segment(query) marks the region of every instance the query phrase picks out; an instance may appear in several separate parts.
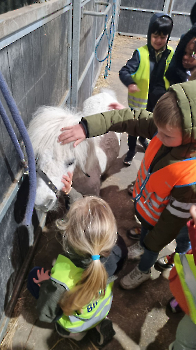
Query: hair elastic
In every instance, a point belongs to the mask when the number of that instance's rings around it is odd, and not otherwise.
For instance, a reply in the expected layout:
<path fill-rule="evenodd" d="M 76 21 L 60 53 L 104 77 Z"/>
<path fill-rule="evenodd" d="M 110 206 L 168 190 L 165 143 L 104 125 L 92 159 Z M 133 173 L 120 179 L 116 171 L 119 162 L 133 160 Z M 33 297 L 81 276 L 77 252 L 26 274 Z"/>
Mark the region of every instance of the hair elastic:
<path fill-rule="evenodd" d="M 91 255 L 92 260 L 100 260 L 100 255 Z"/>

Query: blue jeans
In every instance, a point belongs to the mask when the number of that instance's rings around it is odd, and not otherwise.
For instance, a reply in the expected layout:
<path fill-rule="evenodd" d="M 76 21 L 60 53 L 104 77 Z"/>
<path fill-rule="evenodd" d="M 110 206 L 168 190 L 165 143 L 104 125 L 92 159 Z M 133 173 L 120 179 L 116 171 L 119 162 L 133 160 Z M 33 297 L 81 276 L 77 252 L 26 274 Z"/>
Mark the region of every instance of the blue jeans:
<path fill-rule="evenodd" d="M 188 229 L 186 225 L 180 230 L 180 231 L 177 237 L 176 238 L 176 247 L 175 252 L 180 253 L 186 253 L 190 248 L 191 250 L 191 244 L 188 232 Z"/>
<path fill-rule="evenodd" d="M 141 258 L 138 268 L 143 272 L 147 272 L 153 266 L 157 259 L 159 254 L 159 252 L 154 252 L 146 248 L 143 243 L 144 239 L 148 232 L 148 230 L 142 226 L 141 230 L 141 234 L 140 243 L 143 248 L 144 246 L 144 253 L 141 257 Z M 188 229 L 185 225 L 180 231 L 177 237 L 176 236 L 176 241 L 177 245 L 175 251 L 178 253 L 185 253 L 189 250 L 191 246 L 189 237 L 188 233 Z"/>

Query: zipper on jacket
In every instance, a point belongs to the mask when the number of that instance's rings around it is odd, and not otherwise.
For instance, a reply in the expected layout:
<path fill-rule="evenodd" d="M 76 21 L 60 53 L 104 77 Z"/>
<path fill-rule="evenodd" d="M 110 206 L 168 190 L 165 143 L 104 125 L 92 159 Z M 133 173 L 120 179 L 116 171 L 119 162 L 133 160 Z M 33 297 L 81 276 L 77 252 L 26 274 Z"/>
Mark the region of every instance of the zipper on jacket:
<path fill-rule="evenodd" d="M 148 181 L 151 174 L 149 170 L 148 173 L 140 188 L 140 193 L 134 198 L 133 198 L 136 202 L 141 198 L 142 194 L 142 192 L 144 188 L 146 185 L 146 184 Z"/>

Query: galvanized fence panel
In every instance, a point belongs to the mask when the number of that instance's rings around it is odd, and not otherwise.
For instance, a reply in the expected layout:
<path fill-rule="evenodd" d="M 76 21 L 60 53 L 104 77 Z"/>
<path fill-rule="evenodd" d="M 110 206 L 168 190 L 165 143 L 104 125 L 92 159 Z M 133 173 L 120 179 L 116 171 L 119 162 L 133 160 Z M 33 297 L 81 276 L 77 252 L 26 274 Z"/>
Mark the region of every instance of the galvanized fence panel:
<path fill-rule="evenodd" d="M 149 9 L 157 11 L 157 10 L 162 11 L 163 9 L 164 4 L 164 0 L 150 0 L 152 1 L 146 0 L 139 0 L 141 1 L 135 0 L 121 0 L 121 6 L 131 7 L 135 7 L 135 9 Z"/>
<path fill-rule="evenodd" d="M 170 8 L 170 12 L 169 13 L 173 19 L 174 25 L 172 32 L 172 38 L 177 38 L 181 37 L 182 34 L 187 32 L 191 27 L 192 25 L 189 17 L 191 9 L 195 2 L 195 0 L 187 0 L 180 2 L 176 0 L 171 0 Z"/>
<path fill-rule="evenodd" d="M 150 19 L 153 13 L 164 11 L 162 12 L 168 13 L 172 17 L 174 24 L 171 36 L 172 39 L 178 39 L 181 35 L 189 30 L 191 26 L 190 18 L 189 17 L 191 9 L 195 2 L 195 0 L 177 1 L 179 0 L 153 0 L 149 2 L 148 0 L 143 0 L 139 1 L 135 0 L 122 0 L 121 2 L 118 29 L 119 34 L 125 35 L 138 36 L 146 36 L 149 24 Z"/>
<path fill-rule="evenodd" d="M 119 5 L 119 1 L 111 0 L 105 2 L 107 6 L 105 5 L 95 3 L 91 0 L 87 0 L 80 3 L 82 8 L 81 15 L 82 19 L 80 25 L 81 26 L 80 33 L 80 49 L 78 55 L 80 59 L 78 77 L 74 78 L 74 74 L 72 74 L 72 78 L 76 81 L 77 86 L 74 89 L 74 83 L 72 80 L 72 93 L 75 97 L 77 95 L 78 100 L 75 102 L 73 97 L 72 101 L 73 105 L 78 106 L 81 110 L 83 101 L 90 96 L 98 74 L 100 71 L 102 63 L 97 61 L 95 57 L 95 49 L 98 42 L 103 33 L 105 24 L 105 15 L 101 16 L 95 14 L 99 12 L 107 13 L 107 24 L 108 32 L 109 34 L 112 11 L 112 6 L 114 1 L 116 4 L 116 11 L 118 11 Z M 97 51 L 98 58 L 102 59 L 107 55 L 108 49 L 108 41 L 105 34 L 101 42 Z M 80 6 L 75 0 L 73 3 L 74 7 Z M 90 11 L 94 14 L 86 14 L 85 11 Z M 115 19 L 117 22 L 117 15 Z M 73 49 L 75 46 L 73 42 Z M 107 9 L 108 4 L 109 5 L 108 9 Z M 106 61 L 103 63 L 106 64 Z M 78 12 L 80 11 L 78 8 Z M 73 58 L 74 60 L 74 53 Z"/>
<path fill-rule="evenodd" d="M 0 170 L 1 168 L 0 175 L 0 203 L 2 203 L 4 197 L 9 188 L 13 182 L 15 178 L 15 174 L 20 170 L 20 164 L 19 166 L 18 156 L 8 134 L 3 122 L 0 117 L 0 136 L 1 134 L 0 141 Z M 12 85 L 8 57 L 8 48 L 3 48 L 5 49 L 0 50 L 0 69 L 5 78 L 10 89 L 12 88 Z M 2 95 L 0 91 L 0 97 L 2 104 L 3 102 L 4 107 L 10 117 L 10 115 L 7 106 Z M 12 118 L 10 120 L 14 130 L 18 137 L 18 133 Z"/>
<path fill-rule="evenodd" d="M 102 36 L 105 23 L 105 18 L 103 18 L 101 23 L 101 18 L 96 19 L 98 22 L 96 34 L 97 41 L 96 39 L 96 46 L 98 43 L 97 51 L 96 49 L 97 55 L 97 57 L 100 61 L 104 59 L 107 55 L 108 39 L 105 33 L 102 37 Z M 107 23 L 107 30 L 108 36 L 112 35 L 112 39 L 113 37 L 113 29 L 111 26 L 112 7 L 113 1 L 110 0 L 111 8 L 108 14 Z M 98 75 L 100 71 L 100 67 L 101 65 L 99 61 L 95 58 L 94 60 L 93 79 L 93 87 L 95 83 Z M 115 4 L 115 14 L 116 12 L 114 29 L 116 30 L 117 28 L 118 15 L 119 7 L 119 1 L 116 1 Z M 107 62 L 107 59 L 103 62 L 103 66 L 106 66 Z M 110 27 L 112 31 L 110 34 Z M 102 39 L 100 41 L 101 36 L 102 38 Z"/>
<path fill-rule="evenodd" d="M 1 0 L 0 3 L 0 14 L 6 13 L 6 12 L 18 9 L 25 6 L 30 5 L 35 3 L 35 0 Z M 48 0 L 40 0 L 39 2 L 50 1 Z"/>
<path fill-rule="evenodd" d="M 119 34 L 126 35 L 138 36 L 138 35 L 142 36 L 146 36 L 151 16 L 156 12 L 160 12 L 164 10 L 169 0 L 151 0 L 153 1 L 143 0 L 139 1 L 133 0 L 121 0 L 118 28 Z"/>
<path fill-rule="evenodd" d="M 0 69 L 4 76 L 15 100 L 24 122 L 27 127 L 36 108 L 41 105 L 62 105 L 69 101 L 71 83 L 70 79 L 71 67 L 71 46 L 72 24 L 72 5 L 70 4 L 45 17 L 24 27 L 0 40 Z M 1 233 L 0 238 L 0 292 L 1 296 L 0 307 L 0 340 L 5 331 L 13 305 L 13 300 L 17 295 L 18 287 L 21 282 L 21 271 L 22 264 L 28 260 L 35 238 L 35 232 L 38 226 L 42 226 L 44 222 L 45 214 L 41 215 L 38 221 L 36 212 L 34 212 L 32 225 L 28 228 L 20 225 L 23 218 L 28 196 L 28 190 L 27 177 L 22 183 L 21 179 L 22 173 L 18 156 L 5 127 L 0 118 L 0 165 L 1 169 L 0 176 L 0 229 Z M 10 119 L 19 140 L 21 140 L 19 133 L 14 124 L 12 117 Z M 7 111 L 7 107 L 1 95 L 0 97 Z"/>

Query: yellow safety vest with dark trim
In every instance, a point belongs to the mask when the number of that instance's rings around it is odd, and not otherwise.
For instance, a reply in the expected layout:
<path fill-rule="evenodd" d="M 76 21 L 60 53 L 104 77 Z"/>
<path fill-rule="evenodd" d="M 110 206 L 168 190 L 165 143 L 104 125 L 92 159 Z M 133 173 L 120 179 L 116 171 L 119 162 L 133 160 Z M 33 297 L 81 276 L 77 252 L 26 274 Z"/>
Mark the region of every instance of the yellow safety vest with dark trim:
<path fill-rule="evenodd" d="M 137 49 L 140 59 L 140 63 L 138 68 L 136 72 L 132 74 L 131 75 L 134 81 L 137 85 L 140 90 L 139 92 L 132 93 L 128 92 L 128 103 L 130 108 L 137 109 L 146 109 L 147 105 L 149 88 L 150 80 L 150 66 L 149 51 L 147 45 L 144 46 Z M 172 58 L 174 50 L 170 47 L 168 45 L 168 49 L 171 50 L 171 51 L 166 60 L 164 75 L 163 79 L 164 79 L 165 87 L 166 91 L 169 88 L 170 84 L 168 80 L 166 79 L 165 74 L 168 68 Z"/>
<path fill-rule="evenodd" d="M 113 296 L 112 292 L 113 282 L 109 283 L 104 291 L 100 291 L 100 299 L 94 300 L 89 304 L 82 308 L 82 313 L 80 314 L 75 313 L 70 316 L 63 315 L 57 322 L 64 328 L 70 332 L 75 333 L 84 331 L 95 326 L 103 320 L 107 315 L 110 310 Z M 52 280 L 61 285 L 67 290 L 71 290 L 79 281 L 84 270 L 75 266 L 71 260 L 62 255 L 59 255 L 54 266 L 51 271 L 51 280 Z"/>
<path fill-rule="evenodd" d="M 193 254 L 180 254 L 176 253 L 174 259 L 175 266 L 184 294 L 187 304 L 189 311 L 189 315 L 194 323 L 196 324 L 196 266 L 195 266 Z"/>
<path fill-rule="evenodd" d="M 155 135 L 149 144 L 139 170 L 137 176 L 133 192 L 133 198 L 135 201 L 135 207 L 137 211 L 144 220 L 151 225 L 155 226 L 159 219 L 161 214 L 169 203 L 171 190 L 175 187 L 179 187 L 192 184 L 196 182 L 196 158 L 187 159 L 169 165 L 152 173 L 150 167 L 152 162 L 158 151 L 162 145 L 162 142 Z"/>

